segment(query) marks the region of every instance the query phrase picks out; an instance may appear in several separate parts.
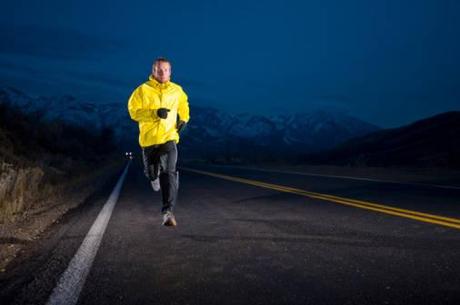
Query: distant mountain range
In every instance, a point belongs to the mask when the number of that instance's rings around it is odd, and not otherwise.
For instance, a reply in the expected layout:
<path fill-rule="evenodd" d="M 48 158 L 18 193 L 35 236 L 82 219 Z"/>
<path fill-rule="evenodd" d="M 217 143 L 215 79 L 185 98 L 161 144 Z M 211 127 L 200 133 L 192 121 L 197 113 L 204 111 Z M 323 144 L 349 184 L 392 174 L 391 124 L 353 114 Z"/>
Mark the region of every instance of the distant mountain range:
<path fill-rule="evenodd" d="M 382 130 L 351 139 L 330 150 L 307 155 L 302 161 L 310 163 L 361 166 L 414 166 L 460 168 L 460 111 L 453 111 L 443 113 L 397 128 Z"/>
<path fill-rule="evenodd" d="M 246 114 L 232 115 L 212 108 L 191 106 L 192 119 L 182 138 L 182 148 L 189 158 L 203 158 L 210 160 L 225 162 L 239 162 L 244 160 L 257 161 L 263 161 L 286 160 L 290 158 L 297 157 L 309 152 L 315 152 L 331 148 L 348 139 L 367 134 L 381 128 L 356 118 L 338 112 L 316 111 L 303 114 L 267 116 Z"/>
<path fill-rule="evenodd" d="M 116 138 L 119 144 L 129 142 L 129 136 L 133 133 L 137 132 L 137 126 L 133 126 L 129 117 L 126 106 L 118 103 L 98 103 L 82 101 L 78 100 L 74 97 L 69 95 L 54 97 L 32 97 L 18 89 L 9 87 L 0 90 L 0 102 L 6 102 L 20 107 L 26 113 L 33 113 L 48 120 L 59 120 L 67 122 L 76 126 L 100 130 L 105 127 L 109 127 L 113 129 Z"/>
<path fill-rule="evenodd" d="M 208 107 L 195 106 L 191 101 L 191 119 L 182 136 L 180 148 L 183 152 L 182 157 L 190 159 L 202 159 L 226 162 L 230 161 L 257 160 L 263 161 L 285 159 L 301 156 L 307 153 L 316 152 L 332 148 L 346 140 L 379 130 L 379 127 L 343 113 L 319 110 L 308 113 L 302 113 L 291 115 L 264 116 L 248 114 L 233 115 Z M 11 103 L 19 106 L 27 112 L 34 112 L 50 120 L 63 120 L 79 126 L 98 129 L 105 127 L 112 127 L 121 148 L 134 147 L 137 143 L 138 129 L 136 123 L 130 119 L 127 110 L 126 103 L 100 103 L 80 101 L 71 96 L 49 97 L 32 97 L 15 88 L 8 87 L 0 90 L 0 101 Z"/>
<path fill-rule="evenodd" d="M 397 128 L 383 130 L 376 126 L 351 116 L 338 112 L 321 110 L 291 115 L 262 116 L 247 113 L 241 114 L 231 114 L 209 107 L 195 106 L 191 100 L 191 119 L 181 137 L 179 148 L 181 152 L 181 160 L 201 160 L 228 163 L 260 162 L 275 161 L 345 165 L 382 166 L 438 166 L 460 168 L 460 112 L 454 111 L 440 114 Z M 120 150 L 132 150 L 139 152 L 137 123 L 131 120 L 128 114 L 126 102 L 120 103 L 101 103 L 80 101 L 71 96 L 49 97 L 32 97 L 17 89 L 9 87 L 0 90 L 0 102 L 6 102 L 17 106 L 27 113 L 32 113 L 47 120 L 60 120 L 95 131 L 108 127 L 113 130 Z"/>

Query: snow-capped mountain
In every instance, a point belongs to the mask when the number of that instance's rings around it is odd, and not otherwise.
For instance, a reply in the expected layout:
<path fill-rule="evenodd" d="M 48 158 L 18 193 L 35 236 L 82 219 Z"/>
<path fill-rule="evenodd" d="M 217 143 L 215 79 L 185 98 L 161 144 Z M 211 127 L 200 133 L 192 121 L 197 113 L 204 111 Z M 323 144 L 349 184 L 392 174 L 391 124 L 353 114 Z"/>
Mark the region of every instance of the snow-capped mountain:
<path fill-rule="evenodd" d="M 288 158 L 292 156 L 298 156 L 308 152 L 316 152 L 331 148 L 344 141 L 354 137 L 364 135 L 380 129 L 376 126 L 342 113 L 319 110 L 307 113 L 288 115 L 267 116 L 246 114 L 233 115 L 208 107 L 192 106 L 190 123 L 184 132 L 185 136 L 181 138 L 183 148 L 192 155 L 203 156 L 217 156 L 217 159 L 269 159 Z"/>
<path fill-rule="evenodd" d="M 32 97 L 21 91 L 12 87 L 8 87 L 0 90 L 0 102 L 5 102 L 13 104 L 19 107 L 26 113 L 36 113 L 42 118 L 46 120 L 60 120 L 65 121 L 77 126 L 85 127 L 99 130 L 105 127 L 113 128 L 116 139 L 121 142 L 137 131 L 137 127 L 133 124 L 127 112 L 126 104 L 120 103 L 98 103 L 83 101 L 69 95 L 54 97 Z"/>
<path fill-rule="evenodd" d="M 214 159 L 225 160 L 284 159 L 310 152 L 316 152 L 331 148 L 349 139 L 376 131 L 379 127 L 342 113 L 320 110 L 312 112 L 289 115 L 264 116 L 246 113 L 237 115 L 228 113 L 209 107 L 197 106 L 190 104 L 191 120 L 185 129 L 181 138 L 181 149 L 185 158 Z M 105 127 L 112 127 L 119 143 L 126 143 L 137 145 L 138 128 L 136 123 L 130 119 L 127 111 L 126 102 L 116 103 L 97 103 L 78 100 L 73 96 L 50 97 L 32 97 L 14 88 L 0 89 L 0 101 L 12 103 L 29 112 L 36 112 L 46 119 L 60 119 L 79 126 L 99 129 Z"/>

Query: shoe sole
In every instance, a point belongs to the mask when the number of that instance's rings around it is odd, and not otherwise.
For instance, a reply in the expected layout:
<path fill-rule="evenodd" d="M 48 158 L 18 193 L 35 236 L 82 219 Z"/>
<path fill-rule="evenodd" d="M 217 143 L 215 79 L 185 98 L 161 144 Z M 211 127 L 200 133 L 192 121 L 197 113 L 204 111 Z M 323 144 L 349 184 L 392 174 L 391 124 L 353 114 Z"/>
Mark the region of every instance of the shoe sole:
<path fill-rule="evenodd" d="M 152 189 L 156 192 L 160 191 L 161 189 L 161 187 L 158 183 L 158 187 L 155 187 L 153 183 L 151 182 Z"/>
<path fill-rule="evenodd" d="M 177 226 L 177 223 L 175 219 L 169 218 L 169 219 L 163 222 L 162 225 L 165 226 L 171 226 L 173 227 Z"/>
<path fill-rule="evenodd" d="M 168 221 L 164 223 L 161 225 L 168 227 L 176 227 L 177 225 L 177 223 L 176 222 Z"/>

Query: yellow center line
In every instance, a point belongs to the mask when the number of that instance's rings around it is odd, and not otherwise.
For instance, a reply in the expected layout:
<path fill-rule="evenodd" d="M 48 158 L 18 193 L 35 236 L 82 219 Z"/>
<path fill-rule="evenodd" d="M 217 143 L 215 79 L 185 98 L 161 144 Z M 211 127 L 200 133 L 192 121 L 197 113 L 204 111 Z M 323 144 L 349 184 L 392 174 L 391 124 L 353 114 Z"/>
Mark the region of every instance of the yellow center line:
<path fill-rule="evenodd" d="M 184 167 L 182 169 L 193 172 L 223 179 L 247 184 L 279 191 L 290 193 L 321 200 L 330 201 L 344 205 L 351 206 L 374 211 L 396 216 L 407 218 L 448 227 L 453 228 L 460 229 L 460 219 L 442 216 L 405 209 L 379 204 L 371 202 L 336 196 L 332 195 L 313 192 L 286 186 L 273 184 L 260 181 L 231 176 Z"/>

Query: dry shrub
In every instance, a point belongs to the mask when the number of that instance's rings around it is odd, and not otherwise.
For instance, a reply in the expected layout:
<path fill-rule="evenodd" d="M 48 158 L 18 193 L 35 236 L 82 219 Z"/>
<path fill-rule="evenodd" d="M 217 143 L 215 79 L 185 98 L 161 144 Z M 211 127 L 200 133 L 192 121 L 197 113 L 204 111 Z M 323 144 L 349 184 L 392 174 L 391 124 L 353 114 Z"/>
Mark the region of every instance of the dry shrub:
<path fill-rule="evenodd" d="M 14 218 L 15 215 L 33 207 L 34 202 L 40 191 L 40 188 L 44 174 L 43 170 L 39 167 L 19 168 L 14 168 L 12 164 L 2 163 L 0 167 L 0 219 L 2 222 L 8 219 Z"/>

